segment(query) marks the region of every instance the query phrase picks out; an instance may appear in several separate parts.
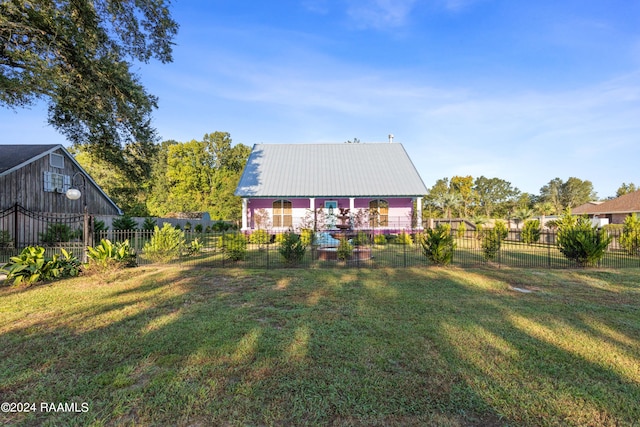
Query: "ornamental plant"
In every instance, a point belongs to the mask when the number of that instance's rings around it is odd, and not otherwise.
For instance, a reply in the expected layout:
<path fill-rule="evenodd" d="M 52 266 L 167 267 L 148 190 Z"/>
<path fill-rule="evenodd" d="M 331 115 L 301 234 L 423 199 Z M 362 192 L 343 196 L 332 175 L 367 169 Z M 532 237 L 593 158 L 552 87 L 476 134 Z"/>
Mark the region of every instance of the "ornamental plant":
<path fill-rule="evenodd" d="M 622 232 L 619 239 L 620 244 L 630 255 L 640 255 L 640 220 L 634 212 L 633 214 L 626 217 L 623 226 Z"/>
<path fill-rule="evenodd" d="M 291 266 L 299 264 L 302 260 L 305 254 L 307 246 L 300 236 L 292 232 L 286 232 L 282 234 L 282 239 L 278 250 L 287 265 Z"/>
<path fill-rule="evenodd" d="M 247 242 L 243 234 L 238 233 L 228 233 L 219 237 L 218 241 L 218 245 L 229 260 L 236 261 L 244 260 L 246 258 L 247 248 L 246 250 Z"/>
<path fill-rule="evenodd" d="M 351 258 L 351 256 L 353 252 L 353 247 L 346 238 L 341 238 L 338 246 L 336 250 L 337 252 L 337 259 L 342 261 L 346 261 Z"/>
<path fill-rule="evenodd" d="M 173 259 L 179 258 L 185 247 L 185 241 L 184 232 L 175 228 L 169 223 L 164 223 L 162 230 L 157 226 L 154 227 L 154 232 L 150 241 L 145 244 L 143 248 L 143 252 L 144 256 L 154 262 L 167 262 Z"/>
<path fill-rule="evenodd" d="M 500 228 L 493 227 L 495 228 L 489 228 L 482 230 L 481 235 L 481 242 L 482 254 L 485 261 L 492 261 L 498 256 L 503 238 L 503 234 Z"/>
<path fill-rule="evenodd" d="M 524 224 L 523 229 L 521 235 L 522 242 L 523 242 L 529 245 L 539 242 L 541 234 L 540 229 L 540 220 L 526 220 Z"/>
<path fill-rule="evenodd" d="M 93 247 L 87 247 L 87 252 L 90 268 L 95 268 L 100 271 L 105 271 L 111 269 L 116 269 L 122 267 L 134 267 L 137 265 L 136 254 L 134 250 L 130 245 L 129 240 L 113 243 L 107 239 L 102 239 L 99 244 Z"/>
<path fill-rule="evenodd" d="M 450 227 L 439 225 L 432 229 L 428 229 L 420 243 L 423 249 L 423 253 L 427 258 L 431 262 L 438 265 L 446 265 L 452 263 L 455 246 L 454 238 L 450 231 Z"/>
<path fill-rule="evenodd" d="M 597 264 L 603 256 L 612 239 L 605 230 L 601 230 L 591 224 L 589 218 L 582 216 L 578 217 L 572 216 L 570 212 L 566 212 L 558 222 L 557 244 L 561 253 L 568 259 L 576 262 L 579 266 L 583 267 Z"/>
<path fill-rule="evenodd" d="M 7 275 L 7 281 L 13 281 L 14 285 L 26 284 L 29 285 L 41 281 L 46 281 L 60 278 L 77 276 L 80 272 L 81 266 L 81 262 L 72 254 L 61 248 L 61 254 L 55 254 L 50 258 L 46 257 L 44 247 L 39 247 L 28 246 L 18 256 L 10 258 L 10 262 L 4 265 L 0 270 L 3 273 Z"/>

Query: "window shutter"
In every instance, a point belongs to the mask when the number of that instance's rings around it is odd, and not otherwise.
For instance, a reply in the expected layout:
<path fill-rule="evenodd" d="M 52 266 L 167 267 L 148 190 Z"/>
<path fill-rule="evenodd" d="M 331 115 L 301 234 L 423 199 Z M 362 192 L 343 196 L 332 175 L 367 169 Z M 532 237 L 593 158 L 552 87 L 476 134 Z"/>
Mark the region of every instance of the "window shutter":
<path fill-rule="evenodd" d="M 54 191 L 52 179 L 52 173 L 45 170 L 44 175 L 44 191 L 47 192 L 52 192 Z"/>

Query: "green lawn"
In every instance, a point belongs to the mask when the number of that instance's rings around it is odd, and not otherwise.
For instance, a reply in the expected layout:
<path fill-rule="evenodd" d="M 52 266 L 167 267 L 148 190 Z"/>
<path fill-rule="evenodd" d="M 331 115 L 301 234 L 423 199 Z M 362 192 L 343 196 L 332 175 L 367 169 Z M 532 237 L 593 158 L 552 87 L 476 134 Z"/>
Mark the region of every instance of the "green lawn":
<path fill-rule="evenodd" d="M 598 426 L 637 425 L 640 415 L 640 269 L 612 270 L 550 270 L 426 268 L 230 270 L 193 269 L 170 266 L 147 266 L 119 272 L 101 279 L 82 277 L 29 288 L 0 287 L 0 395 L 3 401 L 36 403 L 36 413 L 0 413 L 0 424 L 21 425 L 433 425 L 589 425 Z M 40 412 L 41 402 L 86 404 L 87 412 L 71 413 Z"/>

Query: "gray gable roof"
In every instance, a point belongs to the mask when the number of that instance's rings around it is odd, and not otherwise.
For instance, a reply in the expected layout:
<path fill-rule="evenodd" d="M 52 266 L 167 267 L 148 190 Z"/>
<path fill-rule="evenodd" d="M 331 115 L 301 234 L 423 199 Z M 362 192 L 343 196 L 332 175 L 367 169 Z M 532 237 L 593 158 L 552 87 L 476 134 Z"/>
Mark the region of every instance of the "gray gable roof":
<path fill-rule="evenodd" d="M 46 145 L 0 145 L 0 176 L 12 170 L 18 169 L 24 165 L 33 161 L 56 150 L 61 145 L 51 144 Z"/>
<path fill-rule="evenodd" d="M 415 197 L 426 195 L 427 190 L 422 180 L 402 145 L 398 143 L 352 144 L 342 143 L 340 144 L 255 144 L 250 155 L 235 193 L 239 196 L 246 197 Z"/>

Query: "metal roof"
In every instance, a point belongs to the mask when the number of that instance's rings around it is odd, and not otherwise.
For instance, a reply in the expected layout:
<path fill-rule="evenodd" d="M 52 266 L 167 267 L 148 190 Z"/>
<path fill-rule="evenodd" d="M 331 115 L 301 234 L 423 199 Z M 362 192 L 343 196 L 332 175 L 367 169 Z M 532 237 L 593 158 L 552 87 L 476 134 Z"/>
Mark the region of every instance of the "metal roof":
<path fill-rule="evenodd" d="M 235 194 L 244 197 L 399 197 L 422 196 L 428 191 L 402 144 L 396 143 L 359 143 L 353 144 L 341 143 L 339 144 L 255 144 L 250 155 L 237 188 Z"/>

